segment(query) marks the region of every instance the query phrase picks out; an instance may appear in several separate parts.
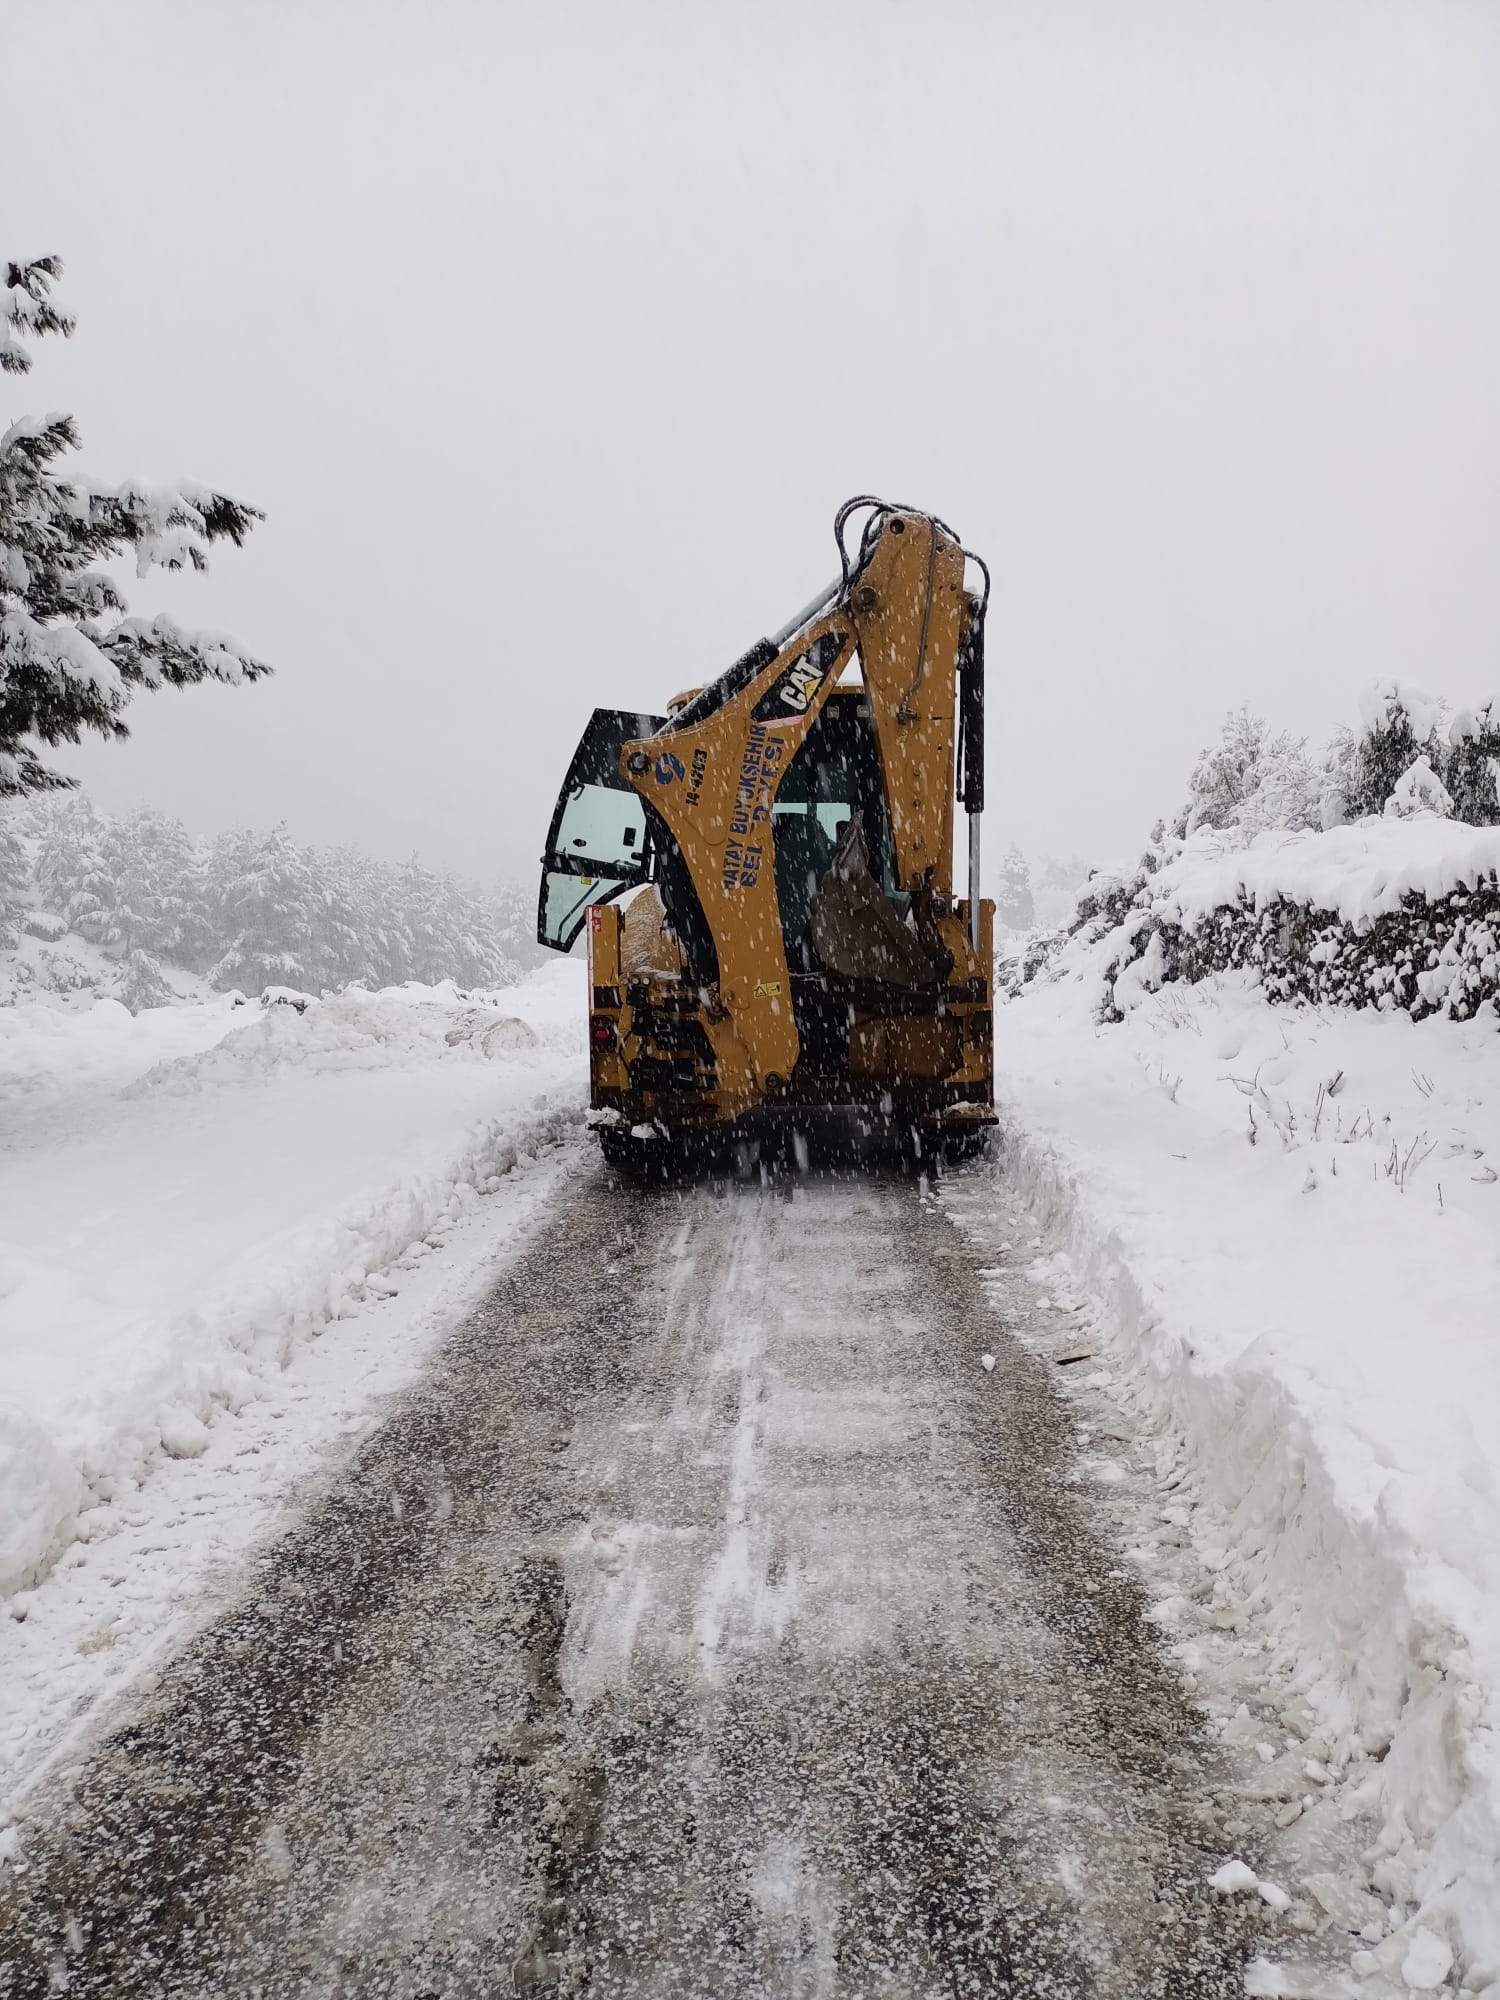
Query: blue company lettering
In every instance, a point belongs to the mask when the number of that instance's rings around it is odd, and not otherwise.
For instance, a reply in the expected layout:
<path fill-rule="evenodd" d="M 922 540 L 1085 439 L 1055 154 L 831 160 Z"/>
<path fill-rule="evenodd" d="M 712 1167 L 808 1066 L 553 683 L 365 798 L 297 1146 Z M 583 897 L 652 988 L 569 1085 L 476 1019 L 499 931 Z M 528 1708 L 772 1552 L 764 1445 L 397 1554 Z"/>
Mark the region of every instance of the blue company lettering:
<path fill-rule="evenodd" d="M 753 724 L 738 779 L 722 871 L 724 889 L 755 888 L 763 861 L 763 847 L 760 840 L 751 840 L 770 819 L 772 796 L 778 768 L 785 755 L 785 744 L 760 724 Z"/>

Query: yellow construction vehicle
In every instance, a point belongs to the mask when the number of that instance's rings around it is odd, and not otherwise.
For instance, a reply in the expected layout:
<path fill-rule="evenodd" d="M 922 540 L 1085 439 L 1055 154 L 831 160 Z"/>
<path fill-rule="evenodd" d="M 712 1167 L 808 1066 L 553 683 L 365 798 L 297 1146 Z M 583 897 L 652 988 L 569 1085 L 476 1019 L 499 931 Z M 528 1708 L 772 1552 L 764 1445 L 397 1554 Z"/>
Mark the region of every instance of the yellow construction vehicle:
<path fill-rule="evenodd" d="M 760 641 L 715 681 L 672 700 L 664 716 L 596 710 L 570 765 L 549 828 L 539 907 L 539 941 L 566 952 L 588 926 L 592 1122 L 612 1163 L 647 1170 L 732 1143 L 752 1153 L 770 1137 L 797 1149 L 888 1141 L 921 1156 L 969 1149 L 992 1122 L 992 903 L 979 898 L 979 816 L 983 806 L 983 636 L 989 572 L 937 517 L 860 495 L 835 517 L 841 576 L 772 638 Z M 968 813 L 968 898 L 954 900 L 954 804 Z M 845 551 L 847 523 L 865 513 L 857 553 Z M 983 576 L 977 593 L 966 585 L 966 560 Z"/>

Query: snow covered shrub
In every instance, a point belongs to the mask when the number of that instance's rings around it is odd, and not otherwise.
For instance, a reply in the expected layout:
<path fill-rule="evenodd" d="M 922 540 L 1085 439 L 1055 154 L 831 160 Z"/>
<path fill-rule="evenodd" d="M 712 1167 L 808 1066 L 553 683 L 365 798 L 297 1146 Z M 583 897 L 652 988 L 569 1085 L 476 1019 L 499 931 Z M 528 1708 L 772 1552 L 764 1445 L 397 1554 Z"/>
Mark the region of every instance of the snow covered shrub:
<path fill-rule="evenodd" d="M 1182 849 L 1181 839 L 1167 834 L 1161 821 L 1154 827 L 1151 842 L 1133 868 L 1122 870 L 1094 869 L 1078 891 L 1071 921 L 1062 928 L 1038 932 L 1026 939 L 1019 950 L 997 952 L 994 973 L 996 991 L 1008 998 L 1016 998 L 1036 980 L 1052 978 L 1071 946 L 1085 947 L 1108 936 L 1151 902 L 1150 882 L 1163 862 Z"/>
<path fill-rule="evenodd" d="M 1306 751 L 1306 740 L 1284 732 L 1271 736 L 1265 721 L 1243 705 L 1224 718 L 1219 742 L 1200 753 L 1189 782 L 1189 799 L 1175 822 L 1178 836 L 1186 836 L 1201 827 L 1240 830 L 1247 841 L 1262 831 L 1315 829 L 1322 825 L 1321 800 L 1325 780 Z"/>
<path fill-rule="evenodd" d="M 1460 711 L 1451 722 L 1448 733 L 1450 750 L 1444 775 L 1454 817 L 1471 825 L 1500 824 L 1500 696 L 1481 704 L 1477 709 Z"/>
<path fill-rule="evenodd" d="M 1182 840 L 1177 834 L 1168 834 L 1163 821 L 1157 820 L 1147 845 L 1133 868 L 1125 870 L 1093 869 L 1078 893 L 1073 922 L 1069 927 L 1069 936 L 1082 935 L 1089 940 L 1101 937 L 1119 925 L 1141 903 L 1148 900 L 1148 884 L 1164 863 L 1182 850 Z"/>
<path fill-rule="evenodd" d="M 130 551 L 141 577 L 154 565 L 171 570 L 207 568 L 209 544 L 224 539 L 241 544 L 260 511 L 211 489 L 189 484 L 152 489 L 133 481 L 111 487 L 58 474 L 56 462 L 80 443 L 71 414 L 19 418 L 0 437 L 0 797 L 66 787 L 72 782 L 42 762 L 36 746 L 78 741 L 85 730 L 121 738 L 129 734 L 122 715 L 136 692 L 215 679 L 233 683 L 256 679 L 270 670 L 223 635 L 186 631 L 163 613 L 152 619 L 123 616 L 127 607 L 111 574 L 94 565 Z M 27 263 L 6 262 L 0 284 L 0 372 L 18 375 L 28 372 L 32 357 L 15 335 L 72 334 L 75 322 L 51 292 L 62 262 L 50 256 Z"/>
<path fill-rule="evenodd" d="M 44 947 L 38 953 L 28 982 L 41 991 L 62 995 L 100 991 L 100 973 L 97 959 L 82 954 L 75 948 L 70 949 L 66 943 L 60 942 L 56 946 Z"/>
<path fill-rule="evenodd" d="M 1351 819 L 1383 814 L 1387 802 L 1418 759 L 1425 757 L 1432 772 L 1440 771 L 1445 760 L 1439 734 L 1441 703 L 1419 689 L 1388 679 L 1375 683 L 1360 699 L 1362 730 L 1354 741 L 1345 796 L 1345 816 Z"/>
<path fill-rule="evenodd" d="M 1325 830 L 1344 823 L 1350 818 L 1349 802 L 1355 786 L 1360 740 L 1358 733 L 1347 726 L 1341 726 L 1334 731 L 1324 754 L 1321 776 L 1320 823 Z"/>
<path fill-rule="evenodd" d="M 1322 825 L 1321 799 L 1324 787 L 1323 773 L 1306 752 L 1306 740 L 1284 732 L 1267 741 L 1255 784 L 1242 803 L 1234 824 L 1248 840 L 1265 831 L 1319 830 Z"/>
<path fill-rule="evenodd" d="M 1179 817 L 1178 831 L 1186 835 L 1202 825 L 1220 829 L 1233 823 L 1248 791 L 1252 789 L 1266 731 L 1265 721 L 1244 705 L 1227 715 L 1221 728 L 1220 741 L 1200 752 L 1189 781 L 1189 800 Z"/>
<path fill-rule="evenodd" d="M 1019 941 L 1019 949 L 997 952 L 994 965 L 994 985 L 997 992 L 1009 998 L 1015 998 L 1046 969 L 1066 943 L 1070 934 L 1066 928 L 1047 931 L 1035 931 Z"/>
<path fill-rule="evenodd" d="M 1135 870 L 1119 872 L 1108 870 L 1095 871 L 1079 893 L 1072 932 L 1097 937 L 1118 926 L 1135 906 L 1153 871 L 1143 861 Z"/>
<path fill-rule="evenodd" d="M 1411 818 L 1421 815 L 1451 818 L 1453 801 L 1442 781 L 1433 769 L 1426 755 L 1417 758 L 1398 780 L 1384 807 L 1385 817 Z"/>

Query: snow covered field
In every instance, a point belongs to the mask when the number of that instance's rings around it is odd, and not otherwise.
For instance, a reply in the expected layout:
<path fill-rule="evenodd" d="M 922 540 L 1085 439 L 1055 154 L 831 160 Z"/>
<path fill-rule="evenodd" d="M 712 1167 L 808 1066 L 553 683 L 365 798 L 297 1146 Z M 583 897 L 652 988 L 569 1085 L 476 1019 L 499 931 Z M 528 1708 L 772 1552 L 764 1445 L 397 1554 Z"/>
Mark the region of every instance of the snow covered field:
<path fill-rule="evenodd" d="M 0 1729 L 0 1786 L 23 1783 L 101 1696 L 136 1671 L 211 1564 L 239 1552 L 328 1439 L 365 1420 L 371 1398 L 407 1376 L 567 1167 L 572 1152 L 556 1143 L 580 1127 L 585 1085 L 580 967 L 549 965 L 516 987 L 462 1001 L 451 987 L 350 991 L 309 1007 L 235 1007 L 223 997 L 134 1016 L 107 999 L 74 1011 L 40 1003 L 0 1009 L 0 1591 L 12 1616 L 0 1623 L 6 1710 Z"/>
<path fill-rule="evenodd" d="M 1137 959 L 1115 985 L 1124 1023 L 1098 1025 L 1105 971 L 1120 952 L 1120 934 L 1065 950 L 1059 973 L 996 1014 L 1001 1134 L 996 1199 L 1025 1198 L 1062 1250 L 1035 1267 L 1037 1285 L 1080 1306 L 1101 1354 L 1095 1379 L 1166 1427 L 1162 1517 L 1187 1529 L 1217 1580 L 1210 1602 L 1161 1607 L 1186 1667 L 1204 1624 L 1241 1629 L 1267 1652 L 1266 1711 L 1244 1725 L 1282 1744 L 1278 1713 L 1294 1690 L 1318 1719 L 1307 1793 L 1337 1795 L 1341 1811 L 1375 1812 L 1383 1832 L 1366 1859 L 1369 1890 L 1385 1907 L 1386 1936 L 1352 1941 L 1356 1972 L 1398 1978 L 1420 1924 L 1468 1963 L 1474 1991 L 1500 1974 L 1500 1056 L 1493 1005 L 1466 1022 L 1434 1018 L 1415 1026 L 1404 1012 L 1268 1005 L 1247 972 L 1147 990 Z M 1393 891 L 1392 843 L 1405 847 L 1408 879 L 1452 887 L 1440 850 L 1495 838 L 1446 823 L 1325 834 L 1162 873 L 1157 900 L 1188 918 L 1237 893 L 1286 894 L 1349 914 Z"/>

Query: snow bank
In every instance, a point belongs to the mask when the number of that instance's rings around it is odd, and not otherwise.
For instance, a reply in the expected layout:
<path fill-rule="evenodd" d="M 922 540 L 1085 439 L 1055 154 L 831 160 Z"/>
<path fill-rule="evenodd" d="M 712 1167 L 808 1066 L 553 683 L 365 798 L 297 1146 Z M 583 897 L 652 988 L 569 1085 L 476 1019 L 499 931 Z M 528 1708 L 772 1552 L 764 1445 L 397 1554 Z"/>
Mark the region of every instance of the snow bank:
<path fill-rule="evenodd" d="M 389 1285 L 380 1275 L 413 1246 L 436 1242 L 524 1153 L 582 1118 L 584 1017 L 577 968 L 562 964 L 501 995 L 462 998 L 450 987 L 352 991 L 306 1008 L 233 1009 L 225 1000 L 131 1016 L 108 1000 L 75 1014 L 25 1007 L 0 1012 L 0 1594 L 33 1584 L 70 1542 L 163 1460 L 202 1452 L 214 1417 L 267 1394 L 296 1346 Z"/>
<path fill-rule="evenodd" d="M 131 1095 L 190 1092 L 234 1082 L 258 1082 L 279 1070 L 301 1068 L 324 1072 L 413 1066 L 440 1060 L 478 1062 L 541 1045 L 536 1030 L 492 999 L 461 997 L 454 987 L 410 986 L 370 993 L 355 986 L 320 1002 L 299 994 L 296 1006 L 281 999 L 279 989 L 268 989 L 261 1006 L 210 1048 L 197 1055 L 158 1066 L 129 1087 Z"/>
<path fill-rule="evenodd" d="M 1186 1436 L 1197 1475 L 1199 1546 L 1217 1575 L 1215 1602 L 1257 1614 L 1295 1657 L 1298 1682 L 1320 1720 L 1332 1783 L 1377 1804 L 1384 1831 L 1368 1862 L 1370 1883 L 1409 1942 L 1416 1920 L 1500 1976 L 1500 1203 L 1500 1040 L 1492 1017 L 1413 1024 L 1405 1013 L 1271 1006 L 1246 972 L 1163 986 L 1138 959 L 1141 989 L 1121 1025 L 1099 1026 L 1095 1008 L 1115 934 L 1063 955 L 1062 974 L 996 1015 L 1001 1174 L 1050 1222 L 1140 1403 Z M 1188 914 L 1235 896 L 1297 896 L 1354 917 L 1380 911 L 1414 887 L 1442 895 L 1500 862 L 1500 833 L 1437 823 L 1372 824 L 1174 862 L 1152 886 Z"/>
<path fill-rule="evenodd" d="M 0 1007 L 0 1147 L 8 1142 L 18 1112 L 30 1097 L 51 1101 L 62 1078 L 75 1089 L 87 1081 L 109 1088 L 124 1077 L 171 1058 L 193 1054 L 220 1039 L 244 1014 L 223 997 L 201 1005 L 156 1008 L 134 1016 L 117 1000 L 90 996 L 84 1009 L 71 1011 L 42 1000 Z"/>

